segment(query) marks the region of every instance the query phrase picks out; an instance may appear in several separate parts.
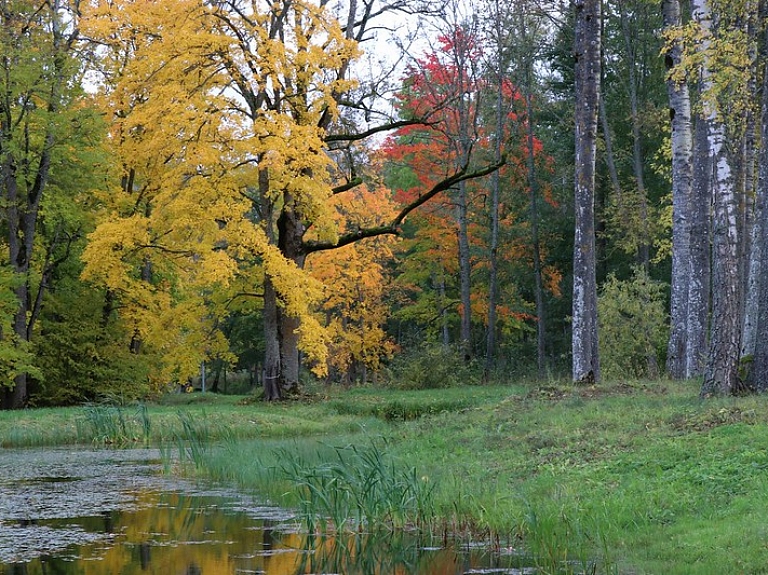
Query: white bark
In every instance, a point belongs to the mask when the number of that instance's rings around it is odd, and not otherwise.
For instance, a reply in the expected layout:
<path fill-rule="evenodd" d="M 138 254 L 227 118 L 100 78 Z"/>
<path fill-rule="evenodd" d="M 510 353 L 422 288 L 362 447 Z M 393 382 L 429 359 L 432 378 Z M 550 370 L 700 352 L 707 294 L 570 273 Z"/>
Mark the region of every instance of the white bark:
<path fill-rule="evenodd" d="M 712 312 L 709 353 L 701 392 L 702 396 L 717 394 L 730 394 L 738 389 L 738 361 L 740 349 L 740 302 L 739 293 L 737 201 L 732 172 L 726 149 L 726 131 L 724 122 L 710 93 L 712 79 L 708 53 L 709 35 L 714 29 L 708 3 L 703 0 L 692 0 L 693 16 L 705 33 L 702 49 L 705 56 L 702 74 L 702 92 L 704 96 L 704 113 L 707 121 L 709 150 L 713 168 L 712 190 L 713 196 L 713 251 Z"/>
<path fill-rule="evenodd" d="M 670 308 L 670 336 L 667 352 L 667 371 L 674 378 L 680 379 L 686 376 L 686 344 L 688 328 L 688 302 L 689 278 L 699 270 L 693 270 L 691 264 L 691 243 L 690 220 L 693 167 L 693 147 L 690 97 L 687 81 L 670 77 L 667 81 L 671 127 L 672 158 L 673 236 Z M 663 5 L 664 24 L 666 28 L 680 26 L 681 20 L 679 0 L 664 0 Z M 671 72 L 681 63 L 682 47 L 676 41 L 665 54 L 666 69 Z"/>

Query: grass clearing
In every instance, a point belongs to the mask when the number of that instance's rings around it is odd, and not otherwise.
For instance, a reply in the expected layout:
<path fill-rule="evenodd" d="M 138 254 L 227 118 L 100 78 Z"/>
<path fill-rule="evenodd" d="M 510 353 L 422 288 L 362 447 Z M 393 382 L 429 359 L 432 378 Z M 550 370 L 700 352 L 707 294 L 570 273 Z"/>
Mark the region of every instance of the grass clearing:
<path fill-rule="evenodd" d="M 419 392 L 375 389 L 324 389 L 322 398 L 278 405 L 250 404 L 231 398 L 174 398 L 174 405 L 146 406 L 150 442 L 198 435 L 202 440 L 225 439 L 216 449 L 201 449 L 188 471 L 235 484 L 299 509 L 314 491 L 317 499 L 305 508 L 315 509 L 331 522 L 358 521 L 363 508 L 393 510 L 384 493 L 374 494 L 355 509 L 355 484 L 364 495 L 366 483 L 407 475 L 430 494 L 431 531 L 486 538 L 525 548 L 535 556 L 540 573 L 575 572 L 655 574 L 768 573 L 768 410 L 763 396 L 699 400 L 697 382 L 619 382 L 587 387 L 555 384 L 519 387 L 463 387 Z M 0 441 L 4 446 L 89 441 L 76 426 L 85 417 L 83 408 L 0 413 Z M 353 454 L 370 454 L 375 445 L 387 474 L 370 475 Z M 142 416 L 132 407 L 126 434 L 144 438 Z M 323 511 L 322 498 L 344 483 L 352 508 L 343 501 L 328 499 L 328 509 Z M 405 523 L 413 519 L 391 518 L 385 521 Z"/>

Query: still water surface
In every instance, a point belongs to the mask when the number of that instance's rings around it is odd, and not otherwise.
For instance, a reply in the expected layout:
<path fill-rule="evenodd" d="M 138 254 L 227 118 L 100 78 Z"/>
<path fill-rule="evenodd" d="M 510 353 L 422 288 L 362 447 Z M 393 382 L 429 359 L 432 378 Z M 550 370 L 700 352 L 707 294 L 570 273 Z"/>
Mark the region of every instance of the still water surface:
<path fill-rule="evenodd" d="M 298 530 L 289 511 L 259 504 L 256 500 L 233 491 L 186 482 L 164 475 L 159 453 L 153 450 L 0 450 L 0 575 L 33 574 L 87 575 L 94 574 L 222 575 L 249 574 L 286 575 L 310 574 L 387 575 L 439 575 L 490 574 L 519 575 L 535 572 L 523 565 L 520 555 L 491 553 L 482 547 L 441 548 L 408 536 L 359 537 L 344 539 L 310 540 Z"/>

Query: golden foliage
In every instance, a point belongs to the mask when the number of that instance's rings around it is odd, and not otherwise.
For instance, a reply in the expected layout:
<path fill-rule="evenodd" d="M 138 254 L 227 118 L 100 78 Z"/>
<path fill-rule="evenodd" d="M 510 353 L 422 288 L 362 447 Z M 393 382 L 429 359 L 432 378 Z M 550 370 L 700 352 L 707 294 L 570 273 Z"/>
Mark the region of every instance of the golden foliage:
<path fill-rule="evenodd" d="M 102 70 L 96 97 L 110 121 L 112 145 L 119 183 L 106 187 L 100 197 L 102 216 L 83 257 L 86 266 L 82 277 L 110 289 L 121 299 L 121 318 L 131 324 L 143 343 L 163 354 L 168 369 L 183 378 L 205 357 L 222 354 L 226 346 L 215 325 L 226 311 L 226 295 L 234 282 L 271 280 L 285 313 L 300 319 L 300 348 L 319 365 L 326 364 L 326 332 L 311 312 L 322 295 L 322 286 L 277 247 L 274 228 L 280 210 L 291 209 L 323 240 L 336 237 L 331 186 L 332 161 L 324 147 L 324 118 L 337 118 L 336 96 L 355 85 L 345 77 L 345 68 L 359 50 L 329 11 L 308 1 L 252 3 L 247 14 L 220 3 L 201 3 L 195 0 L 140 2 L 129 0 L 97 0 L 84 6 L 83 32 L 98 42 Z M 212 305 L 211 293 L 216 293 L 219 305 Z"/>

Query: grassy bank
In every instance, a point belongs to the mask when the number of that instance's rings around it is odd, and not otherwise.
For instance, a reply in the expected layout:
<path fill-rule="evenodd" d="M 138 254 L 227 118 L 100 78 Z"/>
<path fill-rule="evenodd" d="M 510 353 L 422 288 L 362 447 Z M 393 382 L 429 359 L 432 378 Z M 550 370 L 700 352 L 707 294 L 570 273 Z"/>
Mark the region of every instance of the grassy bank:
<path fill-rule="evenodd" d="M 200 473 L 265 493 L 280 502 L 286 492 L 284 469 L 288 460 L 299 483 L 322 473 L 345 473 L 345 466 L 321 467 L 354 446 L 365 457 L 376 453 L 397 464 L 380 472 L 394 481 L 411 473 L 412 480 L 426 484 L 437 515 L 433 528 L 490 534 L 534 552 L 544 572 L 567 559 L 597 562 L 598 572 L 671 574 L 765 573 L 768 555 L 768 414 L 764 397 L 699 400 L 697 383 L 609 383 L 598 387 L 548 386 L 512 387 L 470 387 L 423 392 L 358 389 L 285 405 L 250 404 L 231 398 L 176 397 L 176 404 L 135 408 L 130 435 L 143 436 L 144 417 L 150 422 L 146 437 L 153 442 L 170 438 L 192 424 L 203 437 L 225 438 L 224 448 L 199 453 Z M 100 440 L 85 408 L 0 414 L 0 441 L 5 446 Z M 365 474 L 343 480 L 367 481 Z M 376 500 L 365 505 L 390 505 Z M 322 475 L 333 483 L 342 479 Z"/>

